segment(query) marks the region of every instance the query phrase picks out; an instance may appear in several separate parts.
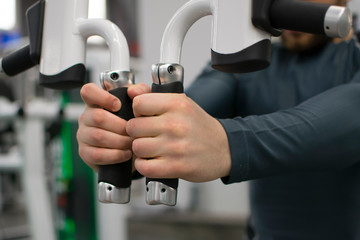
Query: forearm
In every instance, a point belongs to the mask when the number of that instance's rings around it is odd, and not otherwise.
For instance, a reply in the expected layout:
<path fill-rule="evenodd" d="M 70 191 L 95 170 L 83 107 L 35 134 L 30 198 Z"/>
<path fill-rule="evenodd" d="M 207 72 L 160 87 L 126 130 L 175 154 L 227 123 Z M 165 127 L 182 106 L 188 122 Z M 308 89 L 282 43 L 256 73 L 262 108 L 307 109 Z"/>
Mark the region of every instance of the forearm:
<path fill-rule="evenodd" d="M 229 178 L 223 181 L 230 183 L 270 176 L 300 172 L 321 171 L 344 168 L 353 165 L 360 160 L 360 83 L 354 83 L 337 87 L 323 93 L 293 108 L 269 114 L 258 116 L 251 116 L 244 118 L 226 119 L 220 120 L 227 133 L 231 152 L 232 168 Z"/>

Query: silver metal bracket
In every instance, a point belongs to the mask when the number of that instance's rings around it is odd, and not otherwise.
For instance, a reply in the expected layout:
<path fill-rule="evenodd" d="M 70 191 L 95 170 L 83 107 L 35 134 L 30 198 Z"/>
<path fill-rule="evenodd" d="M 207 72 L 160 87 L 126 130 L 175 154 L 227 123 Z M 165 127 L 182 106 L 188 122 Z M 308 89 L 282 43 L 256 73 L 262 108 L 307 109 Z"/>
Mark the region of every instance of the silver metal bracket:
<path fill-rule="evenodd" d="M 126 188 L 119 188 L 111 184 L 104 182 L 99 182 L 98 185 L 98 200 L 103 203 L 110 203 L 125 204 L 129 202 L 130 200 L 130 187 Z"/>
<path fill-rule="evenodd" d="M 135 83 L 135 78 L 133 73 L 128 71 L 115 70 L 113 71 L 102 72 L 100 75 L 100 81 L 102 86 L 105 90 L 109 91 L 116 88 L 123 87 L 130 85 Z"/>
<path fill-rule="evenodd" d="M 151 181 L 147 184 L 146 188 L 147 192 L 146 193 L 146 203 L 150 205 L 157 205 L 162 204 L 170 206 L 175 206 L 176 204 L 177 194 L 177 190 L 166 185 L 160 182 Z"/>
<path fill-rule="evenodd" d="M 184 68 L 179 64 L 170 64 L 160 63 L 158 64 L 153 64 L 152 67 L 152 75 L 153 83 L 160 85 L 173 82 L 179 81 L 183 84 L 184 74 Z"/>

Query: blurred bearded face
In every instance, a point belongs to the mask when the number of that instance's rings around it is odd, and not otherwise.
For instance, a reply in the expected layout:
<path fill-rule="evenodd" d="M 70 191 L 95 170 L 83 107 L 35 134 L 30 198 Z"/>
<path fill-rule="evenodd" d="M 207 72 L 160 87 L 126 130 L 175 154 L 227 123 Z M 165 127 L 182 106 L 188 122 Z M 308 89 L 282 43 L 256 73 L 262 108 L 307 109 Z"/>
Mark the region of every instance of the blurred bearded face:
<path fill-rule="evenodd" d="M 332 40 L 325 36 L 299 32 L 287 30 L 284 30 L 281 36 L 281 41 L 285 48 L 292 52 L 300 53 L 304 53 L 311 52 L 324 46 Z M 346 0 L 302 0 L 306 1 L 318 3 L 323 3 L 335 5 L 346 6 Z"/>

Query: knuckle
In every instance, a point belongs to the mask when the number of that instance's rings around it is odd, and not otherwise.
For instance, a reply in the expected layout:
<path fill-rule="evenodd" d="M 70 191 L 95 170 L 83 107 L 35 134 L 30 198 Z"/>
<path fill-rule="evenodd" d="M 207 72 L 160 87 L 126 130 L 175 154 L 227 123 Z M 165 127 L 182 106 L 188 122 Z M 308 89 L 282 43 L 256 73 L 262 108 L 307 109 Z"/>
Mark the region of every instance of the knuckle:
<path fill-rule="evenodd" d="M 83 143 L 86 143 L 86 139 L 87 135 L 86 134 L 87 132 L 86 127 L 82 126 L 80 126 L 77 131 L 76 134 L 76 138 L 79 144 L 79 145 Z"/>
<path fill-rule="evenodd" d="M 143 91 L 144 92 L 150 92 L 150 88 L 147 84 L 143 83 L 141 83 L 138 85 Z"/>
<path fill-rule="evenodd" d="M 173 122 L 169 122 L 168 126 L 168 130 L 171 134 L 172 135 L 176 137 L 184 137 L 187 133 L 189 128 L 188 127 L 186 123 L 181 121 L 171 121 Z"/>
<path fill-rule="evenodd" d="M 100 157 L 101 155 L 99 149 L 93 148 L 94 147 L 89 147 L 79 146 L 79 155 L 83 161 L 87 163 L 88 164 L 96 164 L 100 161 L 101 157 Z"/>
<path fill-rule="evenodd" d="M 173 106 L 175 106 L 179 109 L 183 111 L 188 111 L 192 108 L 192 104 L 187 97 L 185 97 L 181 95 L 179 97 L 174 100 L 175 101 L 175 105 Z"/>
<path fill-rule="evenodd" d="M 126 124 L 126 131 L 129 136 L 133 136 L 134 134 L 134 130 L 136 129 L 135 124 L 135 119 L 130 119 Z"/>
<path fill-rule="evenodd" d="M 102 129 L 92 128 L 94 129 L 89 129 L 89 138 L 96 144 L 100 144 L 104 142 L 105 136 L 104 131 L 100 130 Z"/>
<path fill-rule="evenodd" d="M 94 109 L 91 114 L 91 118 L 93 122 L 96 126 L 100 126 L 104 123 L 105 119 L 104 113 L 103 111 L 105 110 L 99 109 Z"/>
<path fill-rule="evenodd" d="M 176 144 L 176 146 L 174 146 L 175 153 L 177 153 L 177 155 L 182 155 L 188 151 L 188 148 L 186 142 L 182 141 L 178 141 Z"/>
<path fill-rule="evenodd" d="M 102 156 L 103 156 L 102 151 L 102 149 L 98 148 L 91 148 L 90 152 L 89 150 L 88 152 L 89 156 L 88 158 L 91 163 L 96 165 L 100 165 L 104 163 Z"/>

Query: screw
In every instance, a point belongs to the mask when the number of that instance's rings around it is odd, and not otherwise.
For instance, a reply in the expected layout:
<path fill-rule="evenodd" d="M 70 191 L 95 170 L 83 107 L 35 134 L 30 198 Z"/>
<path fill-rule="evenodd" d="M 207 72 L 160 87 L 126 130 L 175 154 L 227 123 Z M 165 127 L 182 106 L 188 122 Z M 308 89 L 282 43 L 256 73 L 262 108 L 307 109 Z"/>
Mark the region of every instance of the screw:
<path fill-rule="evenodd" d="M 170 74 L 173 74 L 176 70 L 176 68 L 174 66 L 170 65 L 167 69 Z"/>
<path fill-rule="evenodd" d="M 119 78 L 119 74 L 115 72 L 114 72 L 110 74 L 110 78 L 113 80 L 117 80 Z"/>

